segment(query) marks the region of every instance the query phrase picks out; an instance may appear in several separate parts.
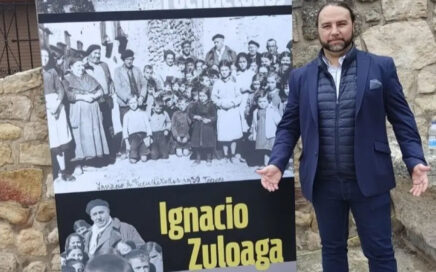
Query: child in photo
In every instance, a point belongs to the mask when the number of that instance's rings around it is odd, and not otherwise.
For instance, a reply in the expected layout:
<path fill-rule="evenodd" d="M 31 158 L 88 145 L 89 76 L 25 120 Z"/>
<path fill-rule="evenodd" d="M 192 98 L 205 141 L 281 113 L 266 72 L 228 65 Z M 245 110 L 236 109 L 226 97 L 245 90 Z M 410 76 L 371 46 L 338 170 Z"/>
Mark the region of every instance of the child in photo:
<path fill-rule="evenodd" d="M 282 100 L 279 94 L 280 92 L 279 88 L 278 87 L 280 79 L 278 74 L 274 72 L 272 72 L 267 75 L 266 80 L 266 89 L 272 105 L 273 106 L 280 112 L 282 112 Z"/>
<path fill-rule="evenodd" d="M 270 71 L 273 70 L 274 70 L 274 66 L 272 65 L 273 61 L 273 57 L 271 53 L 266 52 L 261 54 L 261 66 L 264 66 L 268 67 Z"/>
<path fill-rule="evenodd" d="M 152 113 L 150 118 L 150 122 L 152 131 L 152 137 L 153 141 L 151 145 L 151 159 L 156 160 L 160 158 L 165 159 L 169 159 L 169 132 L 171 128 L 171 120 L 167 112 L 164 111 L 164 102 L 158 98 L 155 102 Z"/>
<path fill-rule="evenodd" d="M 255 74 L 252 79 L 252 82 L 250 86 L 251 91 L 248 97 L 246 106 L 244 114 L 248 124 L 251 127 L 253 113 L 257 106 L 257 101 L 256 103 L 255 98 L 256 94 L 262 91 L 262 86 L 264 78 L 260 75 L 259 74 Z"/>
<path fill-rule="evenodd" d="M 183 96 L 180 96 L 177 102 L 177 106 L 178 110 L 173 114 L 171 121 L 171 130 L 173 138 L 175 142 L 175 152 L 178 157 L 187 156 L 190 154 L 189 145 L 189 138 L 190 140 L 189 134 L 191 121 L 187 110 L 188 104 L 187 98 Z"/>
<path fill-rule="evenodd" d="M 149 115 L 143 110 L 138 107 L 138 102 L 136 96 L 132 96 L 128 101 L 129 109 L 124 116 L 123 121 L 123 139 L 125 140 L 126 148 L 129 153 L 129 159 L 130 163 L 136 163 L 139 159 L 144 162 L 147 161 L 147 156 L 150 152 L 149 148 L 151 144 L 151 139 L 152 131 L 151 126 L 149 120 Z"/>
<path fill-rule="evenodd" d="M 180 82 L 179 86 L 179 90 L 178 94 L 175 94 L 178 96 L 183 95 L 185 93 L 186 89 L 186 87 L 187 83 L 185 79 L 181 79 Z"/>
<path fill-rule="evenodd" d="M 175 94 L 178 94 L 179 92 L 180 85 L 181 79 L 180 79 L 176 78 L 178 79 L 173 79 L 171 87 L 171 91 Z M 167 92 L 170 90 L 164 90 Z"/>
<path fill-rule="evenodd" d="M 243 135 L 243 131 L 241 118 L 239 108 L 241 101 L 241 93 L 236 82 L 232 80 L 231 73 L 231 62 L 227 61 L 221 61 L 219 65 L 221 78 L 214 83 L 211 96 L 211 99 L 217 107 L 217 139 L 222 143 L 224 156 L 232 163 L 236 154 L 237 142 Z"/>
<path fill-rule="evenodd" d="M 194 73 L 195 77 L 199 77 L 202 73 L 203 74 L 205 68 L 204 65 L 205 67 L 205 62 L 203 60 L 199 59 L 198 58 L 195 62 L 195 68 Z"/>
<path fill-rule="evenodd" d="M 201 76 L 200 74 L 199 80 L 200 84 L 205 87 L 210 88 L 212 87 L 212 83 L 208 75 L 206 74 L 202 74 Z"/>
<path fill-rule="evenodd" d="M 261 92 L 256 95 L 257 107 L 253 114 L 253 118 L 251 130 L 250 140 L 255 141 L 255 147 L 256 151 L 261 152 L 264 156 L 264 165 L 268 165 L 269 158 L 275 138 L 275 134 L 277 126 L 281 119 L 281 116 L 276 107 L 270 104 L 271 99 L 266 92 Z"/>
<path fill-rule="evenodd" d="M 187 60 L 186 58 L 185 65 L 185 74 L 192 74 L 194 77 L 195 64 L 194 59 L 190 58 L 188 58 Z"/>
<path fill-rule="evenodd" d="M 220 76 L 220 72 L 214 69 L 211 68 L 209 69 L 207 74 L 212 86 L 216 83 L 215 82 L 219 80 Z"/>
<path fill-rule="evenodd" d="M 83 263 L 80 261 L 72 259 L 71 259 L 67 261 L 66 262 L 66 267 L 70 267 L 74 269 L 73 271 L 76 272 L 83 272 L 84 270 L 84 263 Z M 66 271 L 66 269 L 64 268 L 61 269 L 62 272 Z"/>
<path fill-rule="evenodd" d="M 177 109 L 175 102 L 176 96 L 171 92 L 167 92 L 163 94 L 162 98 L 164 102 L 164 111 L 168 114 L 171 119 L 174 113 Z"/>
<path fill-rule="evenodd" d="M 241 102 L 239 106 L 244 135 L 248 132 L 249 127 L 246 119 L 245 112 L 249 96 L 252 92 L 251 87 L 252 81 L 253 75 L 254 77 L 254 72 L 249 69 L 248 64 L 248 57 L 246 53 L 238 53 L 236 60 L 236 65 L 237 69 L 236 74 L 236 82 L 241 93 Z"/>
<path fill-rule="evenodd" d="M 73 228 L 76 234 L 80 235 L 83 239 L 89 231 L 91 227 L 92 226 L 85 221 L 86 220 L 80 219 L 78 220 L 76 220 L 73 225 Z"/>
<path fill-rule="evenodd" d="M 193 88 L 193 84 L 191 83 L 187 83 L 186 86 L 185 90 L 183 94 L 183 96 L 187 97 L 191 97 L 192 90 Z"/>
<path fill-rule="evenodd" d="M 216 128 L 217 112 L 215 105 L 210 101 L 208 88 L 204 87 L 198 92 L 198 101 L 194 102 L 190 110 L 190 116 L 193 121 L 192 127 L 191 146 L 194 153 L 195 164 L 199 164 L 202 157 L 206 157 L 207 165 L 211 164 L 216 145 Z"/>
<path fill-rule="evenodd" d="M 281 81 L 281 85 L 280 92 L 279 94 L 282 102 L 281 110 L 282 109 L 281 115 L 283 115 L 285 109 L 287 104 L 289 92 L 289 88 L 288 79 L 286 76 L 283 76 Z"/>

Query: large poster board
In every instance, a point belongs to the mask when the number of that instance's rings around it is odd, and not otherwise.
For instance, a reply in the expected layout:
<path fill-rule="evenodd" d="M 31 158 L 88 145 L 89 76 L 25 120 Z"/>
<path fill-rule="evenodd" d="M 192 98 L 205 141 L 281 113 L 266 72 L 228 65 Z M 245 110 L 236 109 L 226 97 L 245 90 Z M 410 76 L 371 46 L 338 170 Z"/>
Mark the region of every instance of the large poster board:
<path fill-rule="evenodd" d="M 291 65 L 291 0 L 222 0 L 218 1 L 166 0 L 81 0 L 59 1 L 38 0 L 37 4 L 48 126 L 52 153 L 56 200 L 63 271 L 87 266 L 87 271 L 97 271 L 107 265 L 113 270 L 124 265 L 135 271 L 256 271 L 296 271 L 293 176 L 292 163 L 286 171 L 279 192 L 269 193 L 262 188 L 255 170 L 266 164 L 274 139 L 274 133 L 284 108 L 288 91 L 287 80 Z"/>

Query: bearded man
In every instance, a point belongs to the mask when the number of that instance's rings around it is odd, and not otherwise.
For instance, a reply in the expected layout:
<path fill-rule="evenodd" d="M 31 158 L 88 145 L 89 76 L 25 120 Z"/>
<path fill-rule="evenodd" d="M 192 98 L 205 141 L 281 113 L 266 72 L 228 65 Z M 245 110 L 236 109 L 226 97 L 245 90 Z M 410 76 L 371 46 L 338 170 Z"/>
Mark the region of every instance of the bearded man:
<path fill-rule="evenodd" d="M 386 129 L 386 117 L 392 125 L 403 155 L 403 159 L 412 177 L 412 187 L 410 191 L 414 196 L 419 196 L 427 189 L 428 181 L 427 172 L 431 170 L 426 164 L 415 120 L 405 99 L 392 58 L 372 54 L 355 49 L 353 41 L 353 30 L 355 22 L 355 16 L 352 10 L 345 2 L 335 2 L 326 3 L 318 12 L 317 23 L 319 38 L 322 48 L 317 58 L 308 64 L 291 72 L 290 79 L 290 91 L 284 115 L 277 128 L 276 138 L 268 166 L 257 171 L 261 176 L 261 182 L 266 190 L 275 191 L 299 137 L 302 137 L 303 150 L 300 160 L 299 175 L 303 194 L 313 205 L 317 217 L 322 246 L 323 272 L 341 272 L 348 271 L 347 250 L 349 211 L 353 213 L 364 254 L 368 259 L 369 271 L 398 271 L 391 239 L 390 200 L 389 190 L 395 186 L 394 175 Z"/>

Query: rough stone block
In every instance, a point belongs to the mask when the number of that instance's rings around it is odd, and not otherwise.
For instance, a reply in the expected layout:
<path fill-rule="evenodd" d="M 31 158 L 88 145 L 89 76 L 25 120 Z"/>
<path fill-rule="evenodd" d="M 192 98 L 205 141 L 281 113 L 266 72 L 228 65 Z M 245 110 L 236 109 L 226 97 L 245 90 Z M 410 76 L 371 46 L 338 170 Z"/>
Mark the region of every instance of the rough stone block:
<path fill-rule="evenodd" d="M 0 120 L 27 120 L 29 119 L 32 107 L 32 103 L 30 99 L 24 96 L 10 95 L 2 95 L 0 98 Z"/>
<path fill-rule="evenodd" d="M 51 262 L 51 271 L 61 271 L 61 259 L 60 254 L 55 254 L 52 259 Z"/>
<path fill-rule="evenodd" d="M 13 163 L 12 152 L 12 151 L 9 144 L 5 143 L 0 143 L 0 166 L 2 166 L 9 163 Z"/>
<path fill-rule="evenodd" d="M 30 168 L 24 169 L 0 172 L 0 201 L 13 200 L 25 205 L 31 205 L 36 203 L 40 200 L 42 189 L 42 185 L 43 173 L 41 169 Z"/>
<path fill-rule="evenodd" d="M 46 143 L 39 144 L 27 143 L 23 143 L 21 144 L 20 145 L 20 152 L 19 159 L 20 163 L 25 163 L 37 165 L 44 165 L 48 166 L 51 165 L 51 155 L 49 145 Z"/>
<path fill-rule="evenodd" d="M 27 122 L 24 127 L 24 131 L 23 136 L 24 134 L 24 140 L 28 141 L 37 140 L 46 141 L 48 137 L 48 131 L 46 122 Z"/>
<path fill-rule="evenodd" d="M 30 263 L 27 267 L 26 266 L 23 270 L 23 272 L 46 272 L 47 270 L 47 265 L 40 261 Z"/>
<path fill-rule="evenodd" d="M 436 65 L 432 65 L 424 68 L 419 72 L 417 81 L 418 83 L 418 93 L 420 94 L 424 94 L 435 93 L 436 91 Z"/>
<path fill-rule="evenodd" d="M 416 115 L 427 114 L 434 114 L 436 109 L 436 94 L 433 94 L 429 95 L 422 95 L 416 98 L 414 102 L 416 106 L 415 109 L 415 113 Z"/>
<path fill-rule="evenodd" d="M 47 222 L 54 218 L 56 215 L 56 211 L 55 204 L 54 200 L 47 200 L 49 201 L 44 201 L 39 204 L 38 210 L 36 216 L 36 220 L 40 221 L 41 222 Z"/>
<path fill-rule="evenodd" d="M 28 208 L 24 208 L 19 204 L 15 202 L 11 201 L 6 201 L 4 202 L 0 202 L 0 218 L 4 219 L 15 225 L 21 225 L 26 223 L 28 219 L 30 214 L 30 210 Z"/>
<path fill-rule="evenodd" d="M 436 229 L 434 225 L 436 214 L 436 191 L 432 187 L 419 198 L 413 196 L 408 192 L 411 187 L 411 183 L 408 177 L 406 178 L 397 177 L 397 187 L 391 191 L 391 195 L 394 206 L 395 217 L 397 218 L 406 229 L 409 236 L 415 246 L 422 250 L 434 259 L 436 259 Z M 436 179 L 433 175 L 431 178 Z"/>
<path fill-rule="evenodd" d="M 47 239 L 50 244 L 56 244 L 60 241 L 59 240 L 58 228 L 57 227 L 55 228 L 49 233 L 48 238 L 49 239 Z"/>
<path fill-rule="evenodd" d="M 379 22 L 381 18 L 381 17 L 380 13 L 376 10 L 374 9 L 370 9 L 365 15 L 365 20 L 368 24 L 373 25 Z"/>
<path fill-rule="evenodd" d="M 0 124 L 0 140 L 13 140 L 18 139 L 21 135 L 21 128 L 18 127 L 8 123 L 3 123 L 5 124 Z"/>
<path fill-rule="evenodd" d="M 10 224 L 6 222 L 0 222 L 0 249 L 5 248 L 9 246 L 14 244 L 14 232 Z"/>
<path fill-rule="evenodd" d="M 46 186 L 46 198 L 53 198 L 54 196 L 54 188 L 53 177 L 52 173 L 49 173 L 46 178 L 46 182 L 45 180 Z"/>
<path fill-rule="evenodd" d="M 26 229 L 19 232 L 17 237 L 16 244 L 18 251 L 21 255 L 40 256 L 47 256 L 47 251 L 46 246 L 44 241 L 44 237 L 42 232 L 34 229 Z"/>
<path fill-rule="evenodd" d="M 408 19 L 413 18 L 411 19 L 423 18 L 427 17 L 427 0 L 382 0 L 382 7 L 384 16 L 387 21 L 402 20 Z"/>
<path fill-rule="evenodd" d="M 310 226 L 312 218 L 310 213 L 306 213 L 299 211 L 295 211 L 295 223 L 297 226 L 306 227 Z"/>
<path fill-rule="evenodd" d="M 5 94 L 12 93 L 14 94 L 23 92 L 28 90 L 42 85 L 42 81 L 41 68 L 35 68 L 37 69 L 28 70 L 23 72 L 19 72 L 9 76 L 5 77 L 3 81 L 3 90 Z"/>
<path fill-rule="evenodd" d="M 405 69 L 399 68 L 401 69 L 397 69 L 397 73 L 400 80 L 400 82 L 403 88 L 403 92 L 408 100 L 410 101 L 412 100 L 409 100 L 414 98 L 416 93 L 416 83 L 415 85 L 416 78 L 415 73 L 413 70 Z"/>
<path fill-rule="evenodd" d="M 15 255 L 11 253 L 0 253 L 0 271 L 3 272 L 15 272 L 17 267 L 17 261 Z"/>
<path fill-rule="evenodd" d="M 431 64 L 436 63 L 436 42 L 427 22 L 423 21 L 415 21 L 413 22 L 398 22 L 381 26 L 374 26 L 363 33 L 362 36 L 369 52 L 380 55 L 385 55 L 393 57 L 398 68 L 407 69 L 414 69 L 418 70 Z"/>

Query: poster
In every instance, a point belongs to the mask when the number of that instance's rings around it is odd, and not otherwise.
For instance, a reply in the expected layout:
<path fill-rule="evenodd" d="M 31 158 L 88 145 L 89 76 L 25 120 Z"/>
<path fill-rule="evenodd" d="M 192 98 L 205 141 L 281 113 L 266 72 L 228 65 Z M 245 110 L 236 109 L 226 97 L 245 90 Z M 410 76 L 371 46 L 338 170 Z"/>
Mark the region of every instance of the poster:
<path fill-rule="evenodd" d="M 292 161 L 286 171 L 278 192 L 269 193 L 262 188 L 255 170 L 267 163 L 276 127 L 285 106 L 288 89 L 287 80 L 291 66 L 291 0 L 125 0 L 80 0 L 60 1 L 38 0 L 37 4 L 45 96 L 51 149 L 63 271 L 96 271 L 108 265 L 114 269 L 125 266 L 134 271 L 296 271 L 293 176 Z"/>

